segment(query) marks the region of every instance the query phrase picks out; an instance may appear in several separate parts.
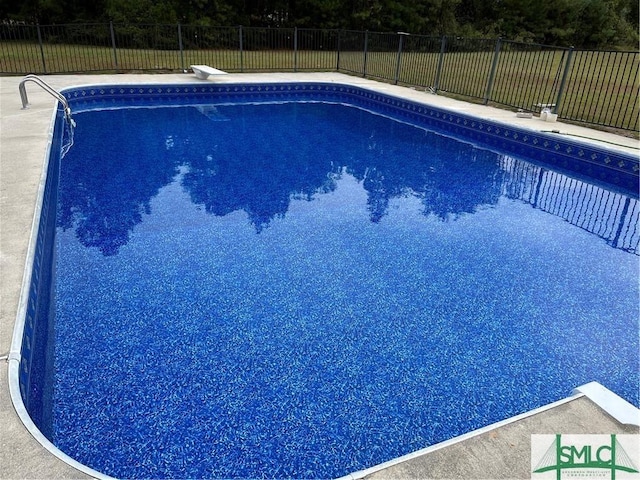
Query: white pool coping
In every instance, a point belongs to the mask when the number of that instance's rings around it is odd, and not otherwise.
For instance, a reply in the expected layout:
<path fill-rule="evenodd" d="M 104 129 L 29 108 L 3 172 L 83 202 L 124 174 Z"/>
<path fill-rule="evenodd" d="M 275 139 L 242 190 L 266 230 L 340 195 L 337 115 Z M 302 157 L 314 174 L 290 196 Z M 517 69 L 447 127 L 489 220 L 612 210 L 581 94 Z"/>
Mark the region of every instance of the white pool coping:
<path fill-rule="evenodd" d="M 591 401 L 597 405 L 620 423 L 626 425 L 640 426 L 640 410 L 630 403 L 603 386 L 597 382 L 591 382 L 574 389 L 574 394 L 582 394 L 588 397 Z"/>

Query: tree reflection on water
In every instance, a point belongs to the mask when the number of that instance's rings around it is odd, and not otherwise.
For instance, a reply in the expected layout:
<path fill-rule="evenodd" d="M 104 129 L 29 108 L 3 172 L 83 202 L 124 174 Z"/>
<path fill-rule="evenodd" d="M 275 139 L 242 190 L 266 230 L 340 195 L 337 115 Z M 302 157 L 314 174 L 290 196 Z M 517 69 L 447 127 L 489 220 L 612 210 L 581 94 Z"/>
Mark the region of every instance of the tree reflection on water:
<path fill-rule="evenodd" d="M 73 227 L 80 242 L 87 247 L 96 247 L 106 256 L 113 255 L 129 241 L 133 229 L 151 210 L 150 204 L 161 188 L 174 181 L 180 168 L 186 173 L 178 178 L 194 204 L 202 206 L 209 213 L 220 217 L 240 210 L 245 211 L 257 234 L 266 229 L 274 218 L 284 218 L 293 199 L 310 200 L 316 195 L 334 191 L 341 176 L 346 173 L 357 179 L 366 193 L 370 221 L 377 224 L 388 214 L 390 200 L 411 195 L 421 200 L 424 215 L 447 221 L 476 212 L 479 207 L 495 205 L 502 195 L 532 189 L 513 186 L 536 178 L 513 174 L 525 163 L 505 156 L 352 107 L 315 103 L 301 104 L 291 103 L 271 105 L 201 106 L 197 107 L 130 109 L 84 113 L 79 116 L 74 146 L 62 162 L 58 218 L 58 226 L 65 230 Z"/>

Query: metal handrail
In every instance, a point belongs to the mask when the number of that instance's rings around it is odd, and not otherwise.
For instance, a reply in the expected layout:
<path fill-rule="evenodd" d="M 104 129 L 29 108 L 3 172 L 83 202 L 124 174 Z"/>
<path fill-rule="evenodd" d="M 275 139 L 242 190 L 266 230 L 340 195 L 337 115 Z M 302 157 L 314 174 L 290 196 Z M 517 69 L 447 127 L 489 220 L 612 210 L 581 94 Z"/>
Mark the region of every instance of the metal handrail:
<path fill-rule="evenodd" d="M 71 125 L 75 126 L 75 123 L 71 117 L 71 110 L 67 99 L 59 92 L 52 87 L 39 77 L 37 75 L 29 74 L 19 83 L 19 91 L 22 103 L 22 108 L 24 109 L 28 108 L 29 104 L 27 96 L 25 84 L 28 82 L 32 82 L 37 84 L 59 101 L 63 106 L 65 118 Z"/>

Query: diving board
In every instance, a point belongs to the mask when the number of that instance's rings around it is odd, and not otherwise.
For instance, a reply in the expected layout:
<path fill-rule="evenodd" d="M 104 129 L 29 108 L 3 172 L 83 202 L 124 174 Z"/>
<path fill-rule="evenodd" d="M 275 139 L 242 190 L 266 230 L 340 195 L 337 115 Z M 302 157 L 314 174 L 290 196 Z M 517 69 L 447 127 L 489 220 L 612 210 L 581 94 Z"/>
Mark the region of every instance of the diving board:
<path fill-rule="evenodd" d="M 190 67 L 193 71 L 197 78 L 202 79 L 207 79 L 211 75 L 223 75 L 227 74 L 227 72 L 204 65 L 191 65 Z"/>

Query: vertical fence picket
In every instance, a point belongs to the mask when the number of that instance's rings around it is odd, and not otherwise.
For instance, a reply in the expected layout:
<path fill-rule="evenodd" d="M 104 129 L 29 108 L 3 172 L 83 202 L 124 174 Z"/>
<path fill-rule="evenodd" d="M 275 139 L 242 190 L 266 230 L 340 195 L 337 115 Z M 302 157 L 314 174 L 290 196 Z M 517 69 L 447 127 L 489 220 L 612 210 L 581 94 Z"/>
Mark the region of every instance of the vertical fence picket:
<path fill-rule="evenodd" d="M 40 25 L 38 23 L 37 26 L 37 33 L 39 46 L 40 50 L 41 58 L 42 63 L 43 73 L 47 73 L 46 63 L 45 60 L 45 56 L 43 46 L 41 31 Z"/>
<path fill-rule="evenodd" d="M 363 66 L 363 77 L 367 77 L 367 62 L 368 44 L 369 32 L 365 31 L 364 47 Z"/>
<path fill-rule="evenodd" d="M 180 67 L 183 72 L 186 71 L 185 66 L 184 59 L 184 55 L 182 37 L 181 25 L 179 22 L 177 25 L 178 42 L 179 46 L 180 63 Z"/>
<path fill-rule="evenodd" d="M 598 53 L 598 59 L 596 63 L 596 67 L 593 72 L 596 74 L 591 76 L 591 80 L 588 91 L 594 92 L 593 97 L 594 101 L 591 102 L 586 113 L 589 116 L 594 116 L 597 112 L 597 107 L 599 103 L 601 95 L 604 89 L 600 84 L 600 78 L 605 61 L 608 65 L 609 56 L 607 52 Z"/>
<path fill-rule="evenodd" d="M 338 30 L 337 33 L 337 38 L 336 67 L 336 71 L 340 71 L 340 62 L 341 42 L 341 34 L 342 30 Z"/>
<path fill-rule="evenodd" d="M 244 72 L 243 55 L 243 27 L 239 25 L 238 29 L 239 41 L 239 46 L 240 66 L 240 73 Z"/>
<path fill-rule="evenodd" d="M 110 22 L 110 30 L 111 42 L 113 54 L 113 65 L 116 70 L 118 70 L 118 58 L 116 46 L 116 41 L 114 27 L 113 22 Z"/>
<path fill-rule="evenodd" d="M 629 97 L 633 96 L 633 92 L 635 92 L 635 98 L 630 98 L 626 109 L 623 109 L 621 104 L 620 106 L 616 105 L 617 114 L 615 120 L 612 119 L 612 124 L 617 125 L 624 123 L 628 116 L 632 128 L 637 130 L 638 124 L 638 117 L 640 117 L 638 110 L 639 101 L 639 90 L 634 83 L 630 87 L 632 93 Z M 624 61 L 624 65 L 622 68 L 624 78 L 628 78 L 639 79 L 639 62 L 634 60 L 631 55 L 623 51 Z M 626 94 L 628 86 L 624 85 L 620 81 L 620 89 L 624 89 Z M 631 112 L 627 111 L 629 110 L 628 105 L 631 105 Z M 629 73 L 625 75 L 628 69 Z M 622 66 L 622 61 L 619 62 Z"/>
<path fill-rule="evenodd" d="M 296 26 L 294 29 L 293 47 L 294 53 L 293 68 L 294 72 L 298 72 L 298 29 Z"/>

